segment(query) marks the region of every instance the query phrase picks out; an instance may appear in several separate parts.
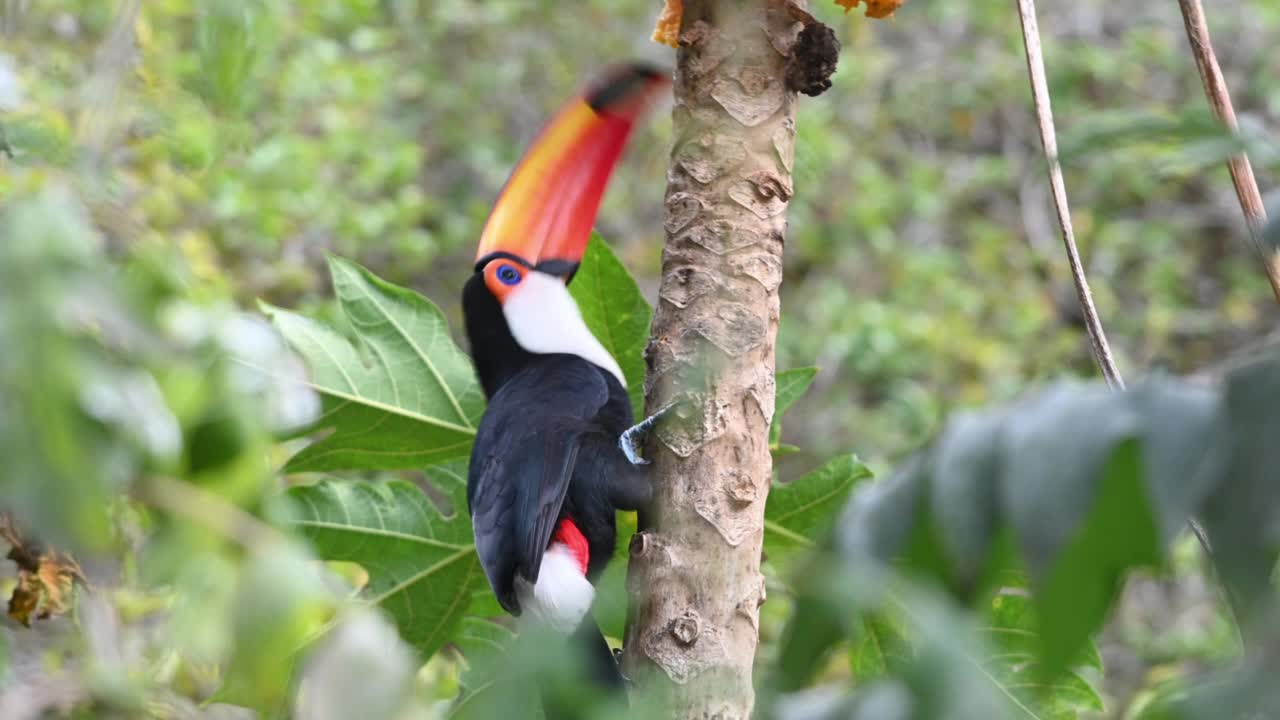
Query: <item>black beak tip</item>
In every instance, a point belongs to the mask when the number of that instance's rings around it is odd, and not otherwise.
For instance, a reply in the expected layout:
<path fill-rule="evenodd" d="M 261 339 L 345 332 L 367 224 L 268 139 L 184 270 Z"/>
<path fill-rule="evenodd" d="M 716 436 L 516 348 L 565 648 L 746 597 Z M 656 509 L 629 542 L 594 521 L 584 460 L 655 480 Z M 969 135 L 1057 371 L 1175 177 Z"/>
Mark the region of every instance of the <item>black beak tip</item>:
<path fill-rule="evenodd" d="M 592 85 L 585 94 L 585 98 L 590 107 L 597 112 L 605 111 L 631 98 L 635 93 L 643 91 L 657 81 L 670 79 L 671 71 L 646 61 L 632 61 L 609 68 Z"/>

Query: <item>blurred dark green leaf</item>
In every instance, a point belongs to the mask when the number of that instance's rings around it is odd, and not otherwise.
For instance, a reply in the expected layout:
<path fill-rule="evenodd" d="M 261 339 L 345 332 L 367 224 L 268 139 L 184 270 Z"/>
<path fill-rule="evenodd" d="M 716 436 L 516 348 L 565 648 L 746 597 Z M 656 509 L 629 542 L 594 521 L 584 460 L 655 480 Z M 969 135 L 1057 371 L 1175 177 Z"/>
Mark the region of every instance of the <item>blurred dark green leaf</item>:
<path fill-rule="evenodd" d="M 1244 141 L 1233 136 L 1207 108 L 1177 113 L 1166 112 L 1160 113 L 1121 111 L 1111 111 L 1092 114 L 1064 132 L 1060 145 L 1060 157 L 1065 161 L 1071 161 L 1074 157 L 1089 153 L 1114 152 L 1117 147 L 1137 143 L 1147 144 L 1156 143 L 1184 147 L 1217 148 L 1213 157 L 1202 157 L 1203 162 L 1222 161 L 1247 148 Z"/>
<path fill-rule="evenodd" d="M 1161 565 L 1167 545 L 1202 508 L 1211 531 L 1219 533 L 1214 552 L 1238 606 L 1251 612 L 1275 600 L 1269 577 L 1276 564 L 1276 549 L 1260 534 L 1280 520 L 1271 474 L 1270 438 L 1280 392 L 1280 362 L 1269 352 L 1231 372 L 1225 390 L 1225 413 L 1217 390 L 1161 376 L 1143 381 L 1124 392 L 1113 392 L 1100 383 L 1058 383 L 1004 409 L 957 417 L 934 445 L 906 461 L 889 479 L 864 486 L 854 496 L 826 546 L 834 548 L 848 568 L 840 573 L 822 565 L 807 574 L 781 657 L 819 653 L 804 636 L 852 633 L 858 667 L 885 670 L 884 654 L 869 653 L 882 633 L 866 634 L 865 600 L 838 594 L 833 583 L 882 576 L 899 555 L 913 561 L 901 569 L 950 585 L 961 567 L 960 599 L 972 600 L 976 580 L 1003 566 L 1001 536 L 1007 531 L 1030 575 L 1030 596 L 1002 593 L 990 610 L 994 639 L 1016 638 L 1018 646 L 1002 645 L 1021 658 L 1014 667 L 991 665 L 1002 686 L 1035 691 L 1020 701 L 1042 708 L 1047 717 L 1068 717 L 1101 703 L 1096 692 L 1072 666 L 1098 664 L 1090 638 L 1104 621 L 1128 571 Z M 838 617 L 841 601 L 855 621 Z"/>
<path fill-rule="evenodd" d="M 1217 461 L 1226 465 L 1211 469 L 1226 473 L 1222 482 L 1211 489 L 1204 505 L 1203 521 L 1214 549 L 1214 565 L 1225 582 L 1243 632 L 1249 633 L 1257 616 L 1276 600 L 1275 574 L 1280 548 L 1280 495 L 1277 491 L 1276 468 L 1280 466 L 1280 384 L 1280 358 L 1274 345 L 1269 347 L 1261 360 L 1236 369 L 1227 379 L 1223 402 L 1225 419 L 1216 429 Z"/>
<path fill-rule="evenodd" d="M 909 629 L 903 627 L 901 618 L 894 615 L 891 608 L 879 614 L 866 616 L 858 624 L 850 646 L 849 663 L 854 680 L 859 686 L 869 684 L 871 680 L 887 676 L 909 663 L 912 653 Z"/>

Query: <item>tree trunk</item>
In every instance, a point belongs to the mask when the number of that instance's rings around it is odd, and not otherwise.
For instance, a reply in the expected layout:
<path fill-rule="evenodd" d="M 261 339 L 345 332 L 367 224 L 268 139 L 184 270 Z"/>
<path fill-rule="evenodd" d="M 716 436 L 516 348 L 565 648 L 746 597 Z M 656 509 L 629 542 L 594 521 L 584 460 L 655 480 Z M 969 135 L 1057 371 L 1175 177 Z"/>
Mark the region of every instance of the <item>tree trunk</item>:
<path fill-rule="evenodd" d="M 801 28 L 782 0 L 685 0 L 674 90 L 674 143 L 665 202 L 666 239 L 659 301 L 647 354 L 646 400 L 650 414 L 672 400 L 684 400 L 671 419 L 660 423 L 648 450 L 654 463 L 656 490 L 653 516 L 641 518 L 641 531 L 632 542 L 628 585 L 633 599 L 623 664 L 644 691 L 656 691 L 671 718 L 750 718 L 754 699 L 751 673 L 758 637 L 758 609 L 766 594 L 760 567 L 765 502 L 772 475 L 767 433 L 775 405 L 774 357 L 787 204 L 790 197 L 796 97 L 783 82 L 787 58 Z"/>

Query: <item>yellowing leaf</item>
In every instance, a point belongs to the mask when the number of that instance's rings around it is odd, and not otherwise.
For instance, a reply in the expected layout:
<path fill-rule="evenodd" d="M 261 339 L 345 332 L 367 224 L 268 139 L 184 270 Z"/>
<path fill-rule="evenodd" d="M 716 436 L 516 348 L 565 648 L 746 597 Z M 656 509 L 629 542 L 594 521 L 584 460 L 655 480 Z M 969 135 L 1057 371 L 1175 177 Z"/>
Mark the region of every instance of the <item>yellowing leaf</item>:
<path fill-rule="evenodd" d="M 655 26 L 652 36 L 653 41 L 673 47 L 677 47 L 680 25 L 683 12 L 683 0 L 665 0 L 665 4 Z"/>
<path fill-rule="evenodd" d="M 844 8 L 846 13 L 856 8 L 861 2 L 865 2 L 866 6 L 865 14 L 869 17 L 880 19 L 892 16 L 897 9 L 907 1 L 905 0 L 835 0 L 836 4 Z"/>

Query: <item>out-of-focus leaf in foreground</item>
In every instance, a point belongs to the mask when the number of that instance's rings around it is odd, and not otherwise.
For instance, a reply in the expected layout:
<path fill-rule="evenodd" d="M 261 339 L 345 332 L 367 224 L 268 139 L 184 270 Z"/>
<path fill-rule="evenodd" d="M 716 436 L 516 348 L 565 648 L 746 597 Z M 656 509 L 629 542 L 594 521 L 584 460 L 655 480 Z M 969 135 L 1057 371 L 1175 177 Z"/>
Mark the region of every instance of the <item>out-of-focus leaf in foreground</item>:
<path fill-rule="evenodd" d="M 343 614 L 335 627 L 308 659 L 293 715 L 301 720 L 344 720 L 349 717 L 367 720 L 389 720 L 399 716 L 406 702 L 418 664 L 414 654 L 402 641 L 394 628 L 378 612 L 367 609 L 355 609 Z"/>
<path fill-rule="evenodd" d="M 119 384 L 89 380 L 111 372 L 103 345 L 132 330 L 130 318 L 120 308 L 96 266 L 102 238 L 93 230 L 85 207 L 66 187 L 51 185 L 39 193 L 0 208 L 0 352 L 0 457 L 0 495 L 23 527 L 40 529 L 40 541 L 55 545 L 101 547 L 108 543 L 111 488 L 122 486 L 132 465 L 128 456 L 116 453 L 102 425 L 93 419 L 88 395 L 93 387 L 124 392 Z M 159 416 L 142 419 L 169 424 L 161 406 Z M 104 462 L 109 453 L 117 460 L 114 464 Z"/>
<path fill-rule="evenodd" d="M 286 706 L 300 651 L 332 613 L 336 599 L 326 588 L 318 571 L 320 567 L 296 546 L 282 544 L 261 548 L 249 560 L 239 579 L 235 595 L 233 625 L 235 642 L 223 682 L 213 699 L 245 706 L 267 713 L 277 713 Z"/>

